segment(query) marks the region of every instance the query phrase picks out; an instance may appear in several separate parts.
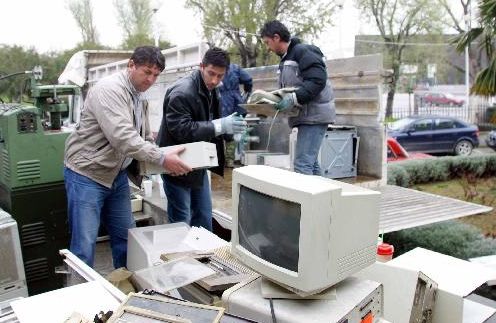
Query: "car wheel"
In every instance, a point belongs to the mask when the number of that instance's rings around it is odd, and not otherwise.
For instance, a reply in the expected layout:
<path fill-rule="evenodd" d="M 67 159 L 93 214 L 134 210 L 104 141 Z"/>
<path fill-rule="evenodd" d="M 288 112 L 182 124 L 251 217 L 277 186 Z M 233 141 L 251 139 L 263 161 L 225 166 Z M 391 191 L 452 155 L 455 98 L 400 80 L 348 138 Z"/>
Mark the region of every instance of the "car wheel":
<path fill-rule="evenodd" d="M 455 146 L 454 151 L 456 155 L 463 156 L 467 156 L 471 154 L 473 149 L 473 145 L 470 141 L 466 140 L 460 140 Z"/>

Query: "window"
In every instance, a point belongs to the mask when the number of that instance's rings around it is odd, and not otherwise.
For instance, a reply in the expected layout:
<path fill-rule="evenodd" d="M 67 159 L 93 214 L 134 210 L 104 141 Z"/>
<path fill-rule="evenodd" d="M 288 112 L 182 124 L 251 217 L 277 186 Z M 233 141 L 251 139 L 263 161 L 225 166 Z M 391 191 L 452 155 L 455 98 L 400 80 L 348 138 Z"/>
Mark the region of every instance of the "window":
<path fill-rule="evenodd" d="M 421 119 L 423 120 L 419 120 L 414 123 L 414 127 L 415 131 L 424 131 L 431 130 L 432 128 L 432 120 L 430 119 Z"/>
<path fill-rule="evenodd" d="M 453 120 L 449 119 L 436 119 L 435 122 L 435 129 L 449 129 L 456 128 L 456 125 L 455 125 Z"/>

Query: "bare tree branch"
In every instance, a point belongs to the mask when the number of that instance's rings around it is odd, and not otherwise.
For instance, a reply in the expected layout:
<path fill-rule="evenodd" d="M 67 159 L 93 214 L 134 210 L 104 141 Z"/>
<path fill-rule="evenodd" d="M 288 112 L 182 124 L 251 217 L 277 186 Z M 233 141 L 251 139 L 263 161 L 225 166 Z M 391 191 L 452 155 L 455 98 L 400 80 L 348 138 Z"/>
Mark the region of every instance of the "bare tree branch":
<path fill-rule="evenodd" d="M 241 62 L 244 67 L 258 65 L 257 59 L 267 63 L 268 53 L 257 35 L 265 22 L 276 18 L 286 24 L 291 31 L 293 36 L 297 35 L 313 37 L 322 31 L 325 27 L 331 23 L 332 15 L 336 7 L 333 0 L 208 0 L 186 0 L 186 7 L 194 9 L 198 13 L 203 24 L 205 37 L 213 40 L 217 44 L 224 44 L 231 47 L 241 57 Z M 230 29 L 229 33 L 224 33 L 220 29 Z"/>
<path fill-rule="evenodd" d="M 82 40 L 83 38 L 82 44 L 92 44 L 94 45 L 99 43 L 98 39 L 98 35 L 93 19 L 93 10 L 91 0 L 67 0 L 67 6 L 72 15 L 76 22 L 81 32 Z"/>

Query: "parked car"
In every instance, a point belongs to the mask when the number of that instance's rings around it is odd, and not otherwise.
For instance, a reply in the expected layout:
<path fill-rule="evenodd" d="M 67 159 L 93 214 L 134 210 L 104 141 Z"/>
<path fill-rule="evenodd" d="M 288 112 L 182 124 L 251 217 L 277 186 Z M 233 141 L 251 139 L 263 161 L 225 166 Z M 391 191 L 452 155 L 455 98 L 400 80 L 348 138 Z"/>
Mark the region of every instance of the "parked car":
<path fill-rule="evenodd" d="M 477 126 L 473 125 L 452 117 L 438 116 L 427 115 L 429 116 L 412 116 L 395 121 L 388 126 L 388 135 L 396 140 L 409 152 L 442 153 L 452 153 L 458 155 L 466 156 L 471 154 L 474 147 L 478 147 L 479 143 L 479 131 Z"/>
<path fill-rule="evenodd" d="M 489 147 L 496 151 L 496 130 L 491 130 L 485 139 L 485 141 L 488 147 Z"/>
<path fill-rule="evenodd" d="M 408 160 L 416 159 L 420 159 L 433 158 L 433 156 L 428 154 L 418 152 L 414 152 L 408 153 L 399 143 L 396 139 L 389 137 L 387 139 L 387 162 L 392 162 Z"/>
<path fill-rule="evenodd" d="M 464 102 L 464 100 L 463 99 L 459 99 L 448 93 L 437 93 L 433 92 L 431 93 L 427 93 L 423 98 L 423 102 L 428 105 L 437 106 L 463 106 Z"/>

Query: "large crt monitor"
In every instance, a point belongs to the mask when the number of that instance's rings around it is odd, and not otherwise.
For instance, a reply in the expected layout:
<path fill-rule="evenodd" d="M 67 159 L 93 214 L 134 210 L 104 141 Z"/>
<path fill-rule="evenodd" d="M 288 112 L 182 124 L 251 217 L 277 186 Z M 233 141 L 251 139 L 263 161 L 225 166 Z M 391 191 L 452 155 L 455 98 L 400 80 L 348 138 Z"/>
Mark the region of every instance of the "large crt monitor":
<path fill-rule="evenodd" d="M 333 285 L 374 262 L 376 257 L 379 216 L 379 205 L 380 193 L 353 185 L 317 176 L 304 175 L 267 166 L 252 165 L 235 169 L 232 178 L 233 221 L 232 232 L 232 253 L 247 265 L 269 279 L 305 294 L 315 293 Z"/>

